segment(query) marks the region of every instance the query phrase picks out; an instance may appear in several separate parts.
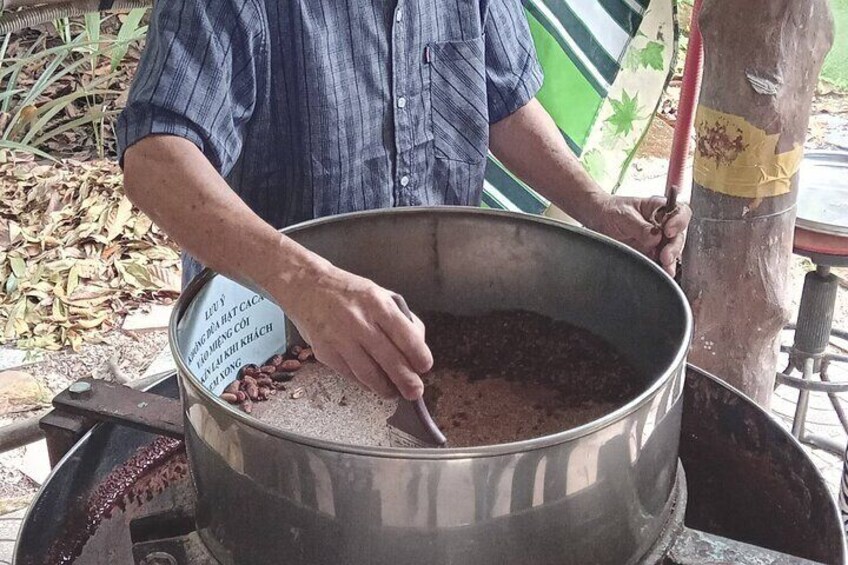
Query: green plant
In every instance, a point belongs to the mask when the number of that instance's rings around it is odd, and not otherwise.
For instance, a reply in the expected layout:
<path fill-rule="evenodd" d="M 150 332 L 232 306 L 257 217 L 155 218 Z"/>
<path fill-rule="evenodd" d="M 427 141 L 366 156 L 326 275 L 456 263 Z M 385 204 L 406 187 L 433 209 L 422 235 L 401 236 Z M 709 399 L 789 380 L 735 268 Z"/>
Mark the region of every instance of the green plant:
<path fill-rule="evenodd" d="M 147 30 L 147 25 L 140 25 L 145 14 L 145 9 L 134 9 L 128 13 L 119 31 L 115 42 L 112 48 L 111 63 L 111 70 L 115 71 L 118 67 L 132 44 L 140 41 L 145 37 Z"/>
<path fill-rule="evenodd" d="M 142 24 L 145 9 L 136 9 L 125 15 L 114 36 L 103 32 L 107 22 L 114 30 L 114 16 L 102 17 L 98 14 L 90 14 L 79 20 L 64 19 L 53 23 L 61 43 L 48 47 L 53 36 L 45 32 L 40 35 L 24 50 L 17 43 L 15 56 L 8 55 L 13 35 L 7 35 L 0 46 L 0 148 L 30 152 L 48 158 L 44 149 L 47 142 L 71 130 L 90 128 L 101 157 L 105 154 L 104 132 L 117 111 L 112 103 L 120 96 L 121 90 L 114 88 L 118 69 L 132 44 L 143 39 L 148 27 Z"/>

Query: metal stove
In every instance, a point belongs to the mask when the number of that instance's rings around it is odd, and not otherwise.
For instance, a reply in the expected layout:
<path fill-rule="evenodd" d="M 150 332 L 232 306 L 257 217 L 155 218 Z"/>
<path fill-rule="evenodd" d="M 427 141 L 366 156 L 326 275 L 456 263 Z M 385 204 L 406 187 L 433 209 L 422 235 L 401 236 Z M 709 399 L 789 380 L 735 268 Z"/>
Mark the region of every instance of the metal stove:
<path fill-rule="evenodd" d="M 43 420 L 52 454 L 56 458 L 92 421 L 82 413 L 119 421 L 97 425 L 70 447 L 39 494 L 23 524 L 15 554 L 15 565 L 118 564 L 155 565 L 218 565 L 195 530 L 195 493 L 180 435 L 177 377 L 169 376 L 152 388 L 150 394 L 132 393 L 111 384 L 91 395 L 93 383 L 77 386 L 56 398 L 57 410 Z M 846 563 L 844 538 L 836 506 L 817 470 L 797 443 L 761 409 L 710 375 L 688 368 L 680 453 L 681 464 L 674 495 L 677 499 L 653 548 L 640 562 L 663 565 L 704 563 L 765 564 Z M 157 402 L 155 420 L 137 415 L 133 409 L 140 402 Z"/>

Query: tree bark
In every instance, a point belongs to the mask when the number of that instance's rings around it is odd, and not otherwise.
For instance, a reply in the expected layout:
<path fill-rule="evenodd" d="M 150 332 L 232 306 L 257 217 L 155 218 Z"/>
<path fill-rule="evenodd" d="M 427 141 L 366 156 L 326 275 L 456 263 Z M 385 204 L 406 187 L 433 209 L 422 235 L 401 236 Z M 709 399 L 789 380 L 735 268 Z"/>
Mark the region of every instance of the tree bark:
<path fill-rule="evenodd" d="M 833 41 L 833 26 L 827 0 L 704 0 L 699 22 L 704 44 L 704 75 L 696 120 L 695 179 L 691 202 L 693 216 L 683 260 L 683 286 L 695 313 L 695 333 L 689 361 L 735 386 L 763 406 L 769 405 L 774 383 L 780 331 L 788 321 L 787 284 L 792 245 L 799 169 L 811 104 L 822 62 Z"/>

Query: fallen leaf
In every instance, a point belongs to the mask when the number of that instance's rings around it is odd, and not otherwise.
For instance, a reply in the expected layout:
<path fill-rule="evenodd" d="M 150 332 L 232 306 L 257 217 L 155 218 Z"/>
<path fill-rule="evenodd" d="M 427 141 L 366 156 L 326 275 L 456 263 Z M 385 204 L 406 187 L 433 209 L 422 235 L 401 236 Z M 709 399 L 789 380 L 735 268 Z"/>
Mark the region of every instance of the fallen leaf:
<path fill-rule="evenodd" d="M 38 114 L 38 110 L 36 106 L 32 105 L 28 105 L 23 108 L 20 113 L 20 124 L 26 124 L 33 120 Z"/>
<path fill-rule="evenodd" d="M 12 273 L 6 280 L 4 287 L 7 295 L 10 295 L 14 293 L 18 286 L 18 280 L 16 276 Z"/>
<path fill-rule="evenodd" d="M 74 351 L 79 351 L 82 345 L 82 336 L 78 333 L 74 331 L 68 331 L 66 334 L 66 339 L 69 343 L 71 347 Z"/>
<path fill-rule="evenodd" d="M 23 259 L 16 257 L 9 257 L 10 264 L 13 274 L 19 279 L 24 278 L 26 273 L 26 265 Z"/>
<path fill-rule="evenodd" d="M 106 237 L 107 241 L 112 241 L 121 234 L 128 220 L 130 219 L 132 211 L 132 203 L 124 196 L 118 205 L 110 211 L 105 226 L 107 230 Z"/>
<path fill-rule="evenodd" d="M 80 271 L 79 264 L 74 264 L 69 270 L 67 276 L 66 292 L 68 296 L 71 296 L 77 287 L 79 283 L 79 273 Z"/>
<path fill-rule="evenodd" d="M 134 236 L 137 238 L 141 238 L 145 236 L 150 230 L 153 224 L 151 220 L 144 214 L 140 214 L 137 218 L 134 227 Z"/>
<path fill-rule="evenodd" d="M 107 260 L 118 251 L 121 250 L 121 246 L 117 244 L 111 244 L 104 248 L 103 252 L 101 254 L 101 259 Z"/>
<path fill-rule="evenodd" d="M 67 311 L 64 304 L 61 300 L 54 300 L 52 306 L 52 317 L 55 322 L 61 322 L 67 320 Z"/>
<path fill-rule="evenodd" d="M 75 326 L 87 329 L 91 329 L 100 326 L 108 317 L 110 313 L 104 312 L 100 312 L 96 317 L 87 319 L 80 319 L 74 322 Z"/>
<path fill-rule="evenodd" d="M 122 179 L 119 168 L 110 161 L 91 161 L 91 150 L 79 151 L 80 160 L 68 160 L 62 163 L 47 164 L 28 155 L 0 150 L 0 313 L 0 343 L 13 343 L 18 347 L 38 347 L 52 350 L 68 346 L 79 349 L 83 343 L 103 341 L 103 333 L 117 326 L 121 316 L 143 303 L 171 301 L 179 292 L 180 265 L 178 249 L 148 218 L 133 208 L 121 189 Z M 56 138 L 64 143 L 93 144 L 90 134 L 68 132 Z M 59 89 L 73 86 L 60 81 Z"/>
<path fill-rule="evenodd" d="M 20 227 L 18 223 L 10 220 L 8 223 L 9 243 L 10 246 L 18 242 L 22 236 Z"/>
<path fill-rule="evenodd" d="M 11 244 L 9 225 L 9 221 L 4 218 L 0 218 L 0 248 L 8 248 Z"/>

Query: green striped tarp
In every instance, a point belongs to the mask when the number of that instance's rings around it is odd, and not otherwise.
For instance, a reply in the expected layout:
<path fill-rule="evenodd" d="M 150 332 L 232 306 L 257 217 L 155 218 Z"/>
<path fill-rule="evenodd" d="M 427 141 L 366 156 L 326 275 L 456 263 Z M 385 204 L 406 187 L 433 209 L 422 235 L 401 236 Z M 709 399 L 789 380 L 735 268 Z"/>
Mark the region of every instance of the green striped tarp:
<path fill-rule="evenodd" d="M 546 81 L 537 97 L 551 115 L 567 143 L 577 156 L 583 158 L 588 170 L 607 190 L 614 191 L 642 136 L 658 103 L 670 71 L 674 39 L 673 0 L 524 0 L 524 6 Z M 515 178 L 491 155 L 486 174 L 484 206 L 542 214 L 548 207 L 548 202 Z"/>

